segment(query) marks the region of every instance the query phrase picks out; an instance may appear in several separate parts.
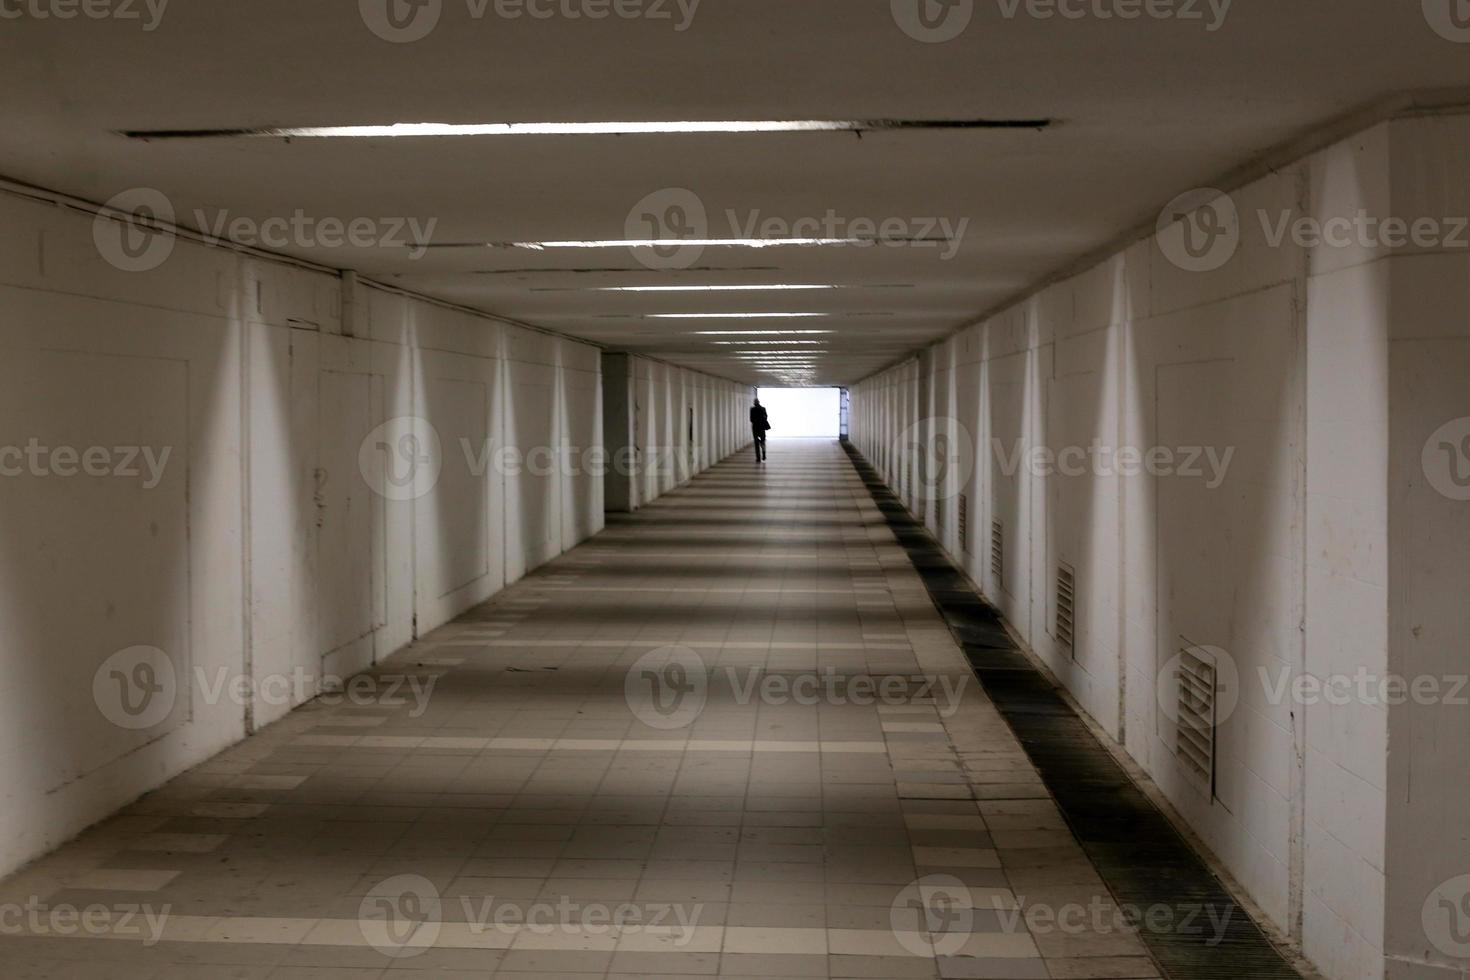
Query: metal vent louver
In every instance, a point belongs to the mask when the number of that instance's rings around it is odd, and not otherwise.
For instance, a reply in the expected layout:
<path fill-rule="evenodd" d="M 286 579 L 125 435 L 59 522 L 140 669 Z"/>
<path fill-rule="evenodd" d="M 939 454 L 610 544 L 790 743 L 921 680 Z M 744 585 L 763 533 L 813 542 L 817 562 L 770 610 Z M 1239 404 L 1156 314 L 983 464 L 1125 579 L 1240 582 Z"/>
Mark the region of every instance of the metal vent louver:
<path fill-rule="evenodd" d="M 967 494 L 960 494 L 958 498 L 958 533 L 962 552 L 966 553 L 970 552 L 968 531 L 969 503 Z"/>
<path fill-rule="evenodd" d="M 1004 570 L 1004 542 L 1003 527 L 1000 521 L 992 521 L 991 528 L 991 569 L 998 585 L 1002 582 Z"/>
<path fill-rule="evenodd" d="M 1186 771 L 1200 787 L 1213 797 L 1215 769 L 1217 668 L 1215 657 L 1209 651 L 1190 645 L 1181 650 L 1179 658 L 1176 755 Z"/>
<path fill-rule="evenodd" d="M 1066 563 L 1059 563 L 1056 583 L 1055 636 L 1060 650 L 1074 660 L 1076 656 L 1075 631 L 1076 578 L 1074 569 Z"/>

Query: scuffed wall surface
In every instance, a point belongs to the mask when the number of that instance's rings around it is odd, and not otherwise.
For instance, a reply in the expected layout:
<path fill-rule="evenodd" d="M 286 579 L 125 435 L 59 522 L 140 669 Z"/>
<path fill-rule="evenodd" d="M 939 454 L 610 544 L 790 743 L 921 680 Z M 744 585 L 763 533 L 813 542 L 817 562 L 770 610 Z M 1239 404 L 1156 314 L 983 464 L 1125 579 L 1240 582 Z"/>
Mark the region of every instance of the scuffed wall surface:
<path fill-rule="evenodd" d="M 1239 234 L 1226 261 L 1191 268 L 1151 238 L 852 388 L 852 439 L 1089 714 L 1135 760 L 1276 925 L 1333 979 L 1384 977 L 1422 978 L 1429 963 L 1454 964 L 1427 937 L 1422 912 L 1439 882 L 1470 873 L 1460 779 L 1450 758 L 1470 737 L 1470 712 L 1450 706 L 1296 694 L 1294 684 L 1352 677 L 1430 679 L 1449 686 L 1463 673 L 1470 623 L 1464 607 L 1466 504 L 1436 490 L 1421 457 L 1437 428 L 1469 418 L 1470 259 L 1453 241 L 1385 244 L 1350 228 L 1360 217 L 1441 220 L 1469 213 L 1460 174 L 1470 156 L 1470 123 L 1449 117 L 1398 121 L 1371 129 L 1230 195 Z M 1176 663 L 1181 651 L 1206 651 L 1222 669 L 1212 785 L 1181 760 Z M 1063 577 L 1074 583 L 1071 616 L 1058 618 Z M 1296 233 L 1301 220 L 1340 237 L 1320 241 Z M 1460 458 L 1462 480 L 1470 484 L 1470 455 Z"/>
<path fill-rule="evenodd" d="M 747 417 L 755 393 L 751 386 L 630 353 L 603 354 L 605 445 L 608 452 L 607 498 L 609 511 L 626 512 L 638 509 L 752 442 Z"/>
<path fill-rule="evenodd" d="M 352 675 L 484 599 L 602 528 L 600 351 L 590 346 L 368 287 L 354 286 L 351 322 L 343 325 L 342 281 L 332 275 L 179 240 L 165 262 L 149 271 L 125 272 L 101 258 L 88 214 L 12 197 L 0 199 L 0 444 L 31 455 L 5 454 L 0 482 L 0 718 L 5 801 L 0 810 L 0 872 L 8 871 L 316 694 L 325 677 Z"/>

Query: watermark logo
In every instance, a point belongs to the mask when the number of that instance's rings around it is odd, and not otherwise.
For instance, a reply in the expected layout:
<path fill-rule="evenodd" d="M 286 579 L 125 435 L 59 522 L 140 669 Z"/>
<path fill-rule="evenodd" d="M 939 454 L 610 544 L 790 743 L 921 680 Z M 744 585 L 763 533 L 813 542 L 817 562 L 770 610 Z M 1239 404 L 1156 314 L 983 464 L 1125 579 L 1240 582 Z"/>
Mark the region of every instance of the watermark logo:
<path fill-rule="evenodd" d="M 897 706 L 932 705 L 939 716 L 946 719 L 954 716 L 961 706 L 964 694 L 972 677 L 967 675 L 844 674 L 830 667 L 816 672 L 781 673 L 752 668 L 744 671 L 728 665 L 713 673 L 722 690 L 727 684 L 736 705 L 762 704 L 772 706 L 798 705 L 805 706 Z"/>
<path fill-rule="evenodd" d="M 92 688 L 94 702 L 104 718 L 118 727 L 127 730 L 142 730 L 152 728 L 163 722 L 172 713 L 178 694 L 178 678 L 173 662 L 163 650 L 152 646 L 140 645 L 120 650 L 106 659 L 94 674 Z"/>
<path fill-rule="evenodd" d="M 431 492 L 438 483 L 443 467 L 443 450 L 437 429 L 427 420 L 416 416 L 400 416 L 386 421 L 367 435 L 360 445 L 358 459 L 360 473 L 372 491 L 390 501 L 405 501 L 418 499 Z"/>
<path fill-rule="evenodd" d="M 1424 445 L 1421 460 L 1424 472 L 1431 486 L 1444 497 L 1457 501 L 1470 501 L 1470 417 L 1463 417 L 1448 422 L 1433 433 Z"/>
<path fill-rule="evenodd" d="M 666 188 L 650 193 L 633 206 L 626 217 L 624 231 L 635 259 L 650 269 L 688 269 L 698 261 L 709 244 L 728 243 L 757 247 L 786 246 L 876 247 L 928 249 L 938 251 L 941 262 L 954 259 L 962 247 L 971 219 L 936 216 L 852 216 L 828 208 L 824 213 L 792 217 L 751 210 L 726 209 L 722 216 L 724 224 L 717 227 L 700 197 L 688 188 Z"/>
<path fill-rule="evenodd" d="M 1275 250 L 1289 245 L 1302 250 L 1335 249 L 1381 250 L 1470 250 L 1470 217 L 1451 215 L 1386 216 L 1372 214 L 1365 208 L 1326 217 L 1303 214 L 1293 209 L 1269 210 L 1261 207 L 1253 213 L 1265 245 Z M 1189 272 L 1209 272 L 1223 267 L 1236 253 L 1241 243 L 1244 219 L 1231 196 L 1210 188 L 1181 194 L 1162 211 L 1157 222 L 1157 242 L 1162 253 L 1174 265 Z"/>
<path fill-rule="evenodd" d="M 1043 20 L 1062 19 L 1072 21 L 1088 20 L 1109 21 L 1118 20 L 1129 21 L 1142 19 L 1178 21 L 1182 23 L 1200 22 L 1208 33 L 1214 33 L 1223 27 L 1234 0 L 997 0 L 1003 17 L 1011 21 L 1022 13 L 1032 19 Z"/>
<path fill-rule="evenodd" d="M 535 477 L 636 476 L 647 474 L 678 475 L 691 457 L 697 458 L 704 450 L 702 444 L 621 448 L 612 454 L 602 446 L 540 445 L 525 447 L 500 444 L 497 439 L 472 440 L 464 436 L 445 445 L 435 425 L 420 417 L 402 416 L 381 424 L 365 437 L 358 450 L 359 472 L 372 491 L 390 500 L 416 500 L 436 488 L 447 467 L 472 479 Z M 0 447 L 0 476 L 4 474 L 4 447 Z"/>
<path fill-rule="evenodd" d="M 1443 38 L 1456 43 L 1470 43 L 1470 0 L 1421 0 L 1423 12 L 1426 20 L 1432 29 Z"/>
<path fill-rule="evenodd" d="M 527 19 L 545 21 L 556 19 L 601 21 L 613 17 L 623 20 L 645 20 L 653 22 L 669 22 L 677 33 L 684 33 L 691 27 L 702 0 L 466 0 L 471 18 L 478 19 L 485 17 L 487 7 L 493 8 L 496 17 L 506 20 Z"/>
<path fill-rule="evenodd" d="M 413 43 L 426 37 L 437 27 L 443 11 L 443 0 L 359 0 L 359 12 L 363 22 L 372 33 L 381 39 L 393 43 Z"/>
<path fill-rule="evenodd" d="M 1233 656 L 1222 648 L 1211 646 L 1190 646 L 1171 657 L 1163 666 L 1156 679 L 1156 695 L 1160 711 L 1173 725 L 1202 723 L 1209 727 L 1220 727 L 1231 717 L 1240 703 L 1242 687 L 1240 672 Z"/>
<path fill-rule="evenodd" d="M 975 0 L 890 0 L 891 15 L 901 30 L 911 38 L 922 43 L 937 44 L 951 41 L 962 35 L 970 25 L 975 11 Z"/>
<path fill-rule="evenodd" d="M 1462 875 L 1440 884 L 1427 898 L 1422 909 L 1422 923 L 1426 937 L 1437 950 L 1449 957 L 1460 959 L 1470 959 L 1470 875 Z"/>
<path fill-rule="evenodd" d="M 626 902 L 613 905 L 599 902 L 586 903 L 575 901 L 568 895 L 557 896 L 555 900 L 526 901 L 488 896 L 479 897 L 461 896 L 462 919 L 472 935 L 483 935 L 493 931 L 507 936 L 526 934 L 541 936 L 560 934 L 582 937 L 649 935 L 674 948 L 685 948 L 696 938 L 698 924 L 705 907 L 699 903 L 687 905 L 668 902 Z"/>
<path fill-rule="evenodd" d="M 992 438 L 992 452 L 1001 473 L 1009 478 L 1024 468 L 1031 476 L 1043 478 L 1058 475 L 1070 478 L 1089 476 L 1102 478 L 1141 476 L 1200 480 L 1208 490 L 1218 489 L 1225 481 L 1236 451 L 1235 447 L 1180 446 L 1176 447 L 1156 446 L 1145 449 L 1135 446 L 1115 447 L 1105 445 L 1095 438 L 1089 446 L 1074 445 L 1057 449 L 1047 446 L 1026 447 L 1023 440 L 1016 439 L 1008 449 L 1001 440 Z"/>
<path fill-rule="evenodd" d="M 1001 928 L 1006 933 L 1036 936 L 1067 935 L 1083 936 L 1140 935 L 1187 937 L 1203 941 L 1204 947 L 1213 948 L 1223 944 L 1239 907 L 1233 903 L 1221 905 L 1198 903 L 1136 905 L 1132 903 L 1116 904 L 1109 895 L 1097 894 L 1082 902 L 1051 903 L 1031 901 L 1019 894 L 1016 901 L 1004 907 L 998 902 L 993 902 Z"/>
<path fill-rule="evenodd" d="M 73 20 L 80 16 L 92 20 L 137 21 L 145 33 L 158 29 L 170 0 L 45 0 L 0 0 L 0 20 Z"/>
<path fill-rule="evenodd" d="M 679 646 L 665 646 L 641 656 L 627 671 L 624 687 L 625 701 L 636 718 L 650 728 L 665 731 L 681 729 L 693 724 L 702 713 L 709 698 L 709 673 L 702 659 L 690 648 Z"/>
<path fill-rule="evenodd" d="M 966 425 L 958 419 L 948 416 L 931 418 L 914 423 L 899 434 L 895 444 L 896 458 L 912 460 L 914 485 L 924 498 L 932 501 L 949 500 L 962 493 L 974 475 L 976 459 L 974 437 Z"/>
<path fill-rule="evenodd" d="M 497 935 L 513 940 L 518 936 L 624 937 L 642 933 L 655 937 L 659 946 L 686 948 L 696 937 L 704 905 L 661 902 L 583 903 L 566 894 L 534 900 L 492 895 L 461 895 L 452 916 L 434 883 L 419 875 L 405 873 L 380 882 L 363 897 L 359 910 L 359 929 L 374 949 L 391 957 L 402 959 L 418 956 L 434 946 L 447 920 L 476 938 Z M 512 944 L 502 940 L 487 945 L 502 948 Z"/>
<path fill-rule="evenodd" d="M 1241 227 L 1238 209 L 1230 196 L 1212 188 L 1201 188 L 1179 195 L 1162 210 L 1156 223 L 1156 241 L 1161 252 L 1175 267 L 1192 272 L 1207 272 L 1222 268 L 1235 255 L 1241 240 Z"/>
<path fill-rule="evenodd" d="M 411 958 L 422 954 L 432 947 L 442 927 L 442 897 L 431 881 L 420 875 L 406 874 L 392 877 L 378 883 L 361 900 L 358 917 L 359 930 L 370 946 L 384 955 L 394 958 Z"/>
<path fill-rule="evenodd" d="M 1351 213 L 1324 218 L 1297 214 L 1286 209 L 1273 216 L 1263 209 L 1257 213 L 1266 243 L 1273 248 L 1278 248 L 1288 241 L 1302 249 L 1334 248 L 1381 249 L 1402 249 L 1411 245 L 1421 249 L 1470 249 L 1470 219 L 1463 216 L 1419 216 L 1411 220 L 1397 216 L 1377 216 L 1362 208 Z"/>
<path fill-rule="evenodd" d="M 172 253 L 176 238 L 173 228 L 175 212 L 171 202 L 162 192 L 152 188 L 138 187 L 123 191 L 109 199 L 93 220 L 93 236 L 95 247 L 106 262 L 123 272 L 146 272 L 160 267 Z"/>
<path fill-rule="evenodd" d="M 531 20 L 603 21 L 612 18 L 626 21 L 639 20 L 670 23 L 676 33 L 684 33 L 692 27 L 701 0 L 464 0 L 465 16 L 471 21 L 481 21 L 491 16 L 504 21 Z M 362 21 L 375 36 L 392 43 L 411 43 L 424 39 L 438 27 L 444 11 L 443 0 L 359 0 L 359 11 Z"/>
<path fill-rule="evenodd" d="M 625 677 L 625 694 L 635 714 L 651 727 L 666 730 L 688 727 L 699 717 L 714 690 L 728 693 L 731 703 L 742 706 L 758 703 L 769 706 L 930 706 L 940 718 L 950 718 L 960 709 L 971 675 L 847 674 L 830 667 L 817 671 L 784 672 L 731 666 L 709 669 L 697 655 L 684 647 L 667 647 L 641 657 Z"/>
<path fill-rule="evenodd" d="M 439 219 L 404 216 L 354 216 L 348 218 L 312 215 L 299 208 L 290 213 L 261 218 L 231 214 L 228 210 L 195 208 L 190 216 L 200 238 L 209 245 L 230 244 L 281 251 L 293 248 L 310 249 L 371 248 L 405 250 L 410 260 L 422 259 L 430 245 Z M 176 210 L 165 194 L 153 188 L 134 188 L 112 197 L 93 220 L 93 238 L 100 255 L 113 266 L 129 273 L 158 269 L 172 254 L 176 239 Z"/>
<path fill-rule="evenodd" d="M 289 708 L 313 699 L 326 708 L 339 706 L 408 708 L 407 717 L 417 720 L 427 711 L 435 688 L 442 674 L 361 673 L 348 678 L 333 674 L 315 675 L 298 666 L 288 673 L 272 673 L 257 678 L 234 672 L 224 666 L 210 672 L 200 666 L 194 669 L 193 678 L 203 703 L 213 705 L 227 701 L 241 707 L 255 703 Z"/>
<path fill-rule="evenodd" d="M 95 478 L 139 479 L 143 489 L 152 490 L 161 484 L 173 447 L 131 446 L 52 446 L 44 444 L 36 437 L 30 437 L 24 445 L 0 445 L 0 477 L 68 478 L 83 475 Z"/>
<path fill-rule="evenodd" d="M 212 670 L 197 665 L 192 672 L 181 673 L 163 650 L 150 646 L 135 646 L 114 653 L 94 673 L 92 685 L 94 702 L 105 719 L 125 730 L 145 730 L 159 725 L 171 715 L 183 685 L 193 684 L 191 703 L 218 705 L 228 702 L 240 707 L 257 703 L 290 708 L 314 699 L 324 707 L 341 706 L 407 708 L 407 717 L 417 719 L 426 713 L 441 673 L 406 674 L 388 673 L 364 673 L 345 678 L 334 674 L 315 675 L 298 666 L 290 672 L 251 677 L 222 666 Z"/>
<path fill-rule="evenodd" d="M 25 901 L 0 904 L 0 935 L 7 936 L 95 937 L 140 940 L 142 947 L 152 947 L 162 941 L 168 920 L 172 914 L 172 905 L 153 906 L 148 904 L 122 903 L 109 905 L 98 903 L 82 906 L 68 904 L 48 905 L 35 895 Z"/>
<path fill-rule="evenodd" d="M 262 219 L 246 216 L 232 216 L 228 210 L 195 209 L 192 213 L 194 225 L 208 244 L 232 243 L 249 247 L 282 250 L 293 248 L 366 248 L 405 249 L 410 260 L 419 260 L 426 254 L 438 222 L 438 218 L 356 216 L 349 218 L 310 215 L 298 207 L 289 215 L 268 216 Z"/>
<path fill-rule="evenodd" d="M 1261 702 L 1272 705 L 1347 707 L 1351 706 L 1392 707 L 1403 705 L 1470 707 L 1470 675 L 1407 675 L 1377 672 L 1361 665 L 1352 673 L 1316 674 L 1296 670 L 1276 662 L 1255 667 L 1249 683 L 1259 684 Z M 1226 722 L 1239 707 L 1246 678 L 1241 675 L 1236 658 L 1217 646 L 1190 646 L 1170 659 L 1157 677 L 1157 697 L 1161 712 L 1172 722 L 1218 727 Z"/>
<path fill-rule="evenodd" d="M 704 203 L 696 193 L 686 188 L 665 188 L 650 193 L 635 204 L 628 214 L 625 223 L 625 237 L 631 241 L 664 243 L 635 246 L 632 250 L 634 258 L 647 268 L 658 270 L 687 269 L 694 265 L 703 254 L 704 246 L 698 243 L 709 236 L 709 221 Z M 690 244 L 679 244 L 676 240 L 690 241 Z"/>
<path fill-rule="evenodd" d="M 1419 706 L 1441 706 L 1470 707 L 1470 697 L 1465 693 L 1470 686 L 1470 675 L 1418 675 L 1411 677 L 1399 674 L 1380 674 L 1361 666 L 1352 674 L 1331 674 L 1323 676 L 1307 673 L 1294 674 L 1283 665 L 1274 671 L 1265 667 L 1257 668 L 1266 702 L 1275 705 L 1289 703 L 1299 706 L 1326 705 L 1336 707 L 1355 705 L 1391 707 L 1412 703 Z"/>
<path fill-rule="evenodd" d="M 972 895 L 968 887 L 956 877 L 936 874 L 920 878 L 903 889 L 890 906 L 890 922 L 893 934 L 901 946 L 914 956 L 926 958 L 946 957 L 958 954 L 969 940 L 976 923 Z"/>

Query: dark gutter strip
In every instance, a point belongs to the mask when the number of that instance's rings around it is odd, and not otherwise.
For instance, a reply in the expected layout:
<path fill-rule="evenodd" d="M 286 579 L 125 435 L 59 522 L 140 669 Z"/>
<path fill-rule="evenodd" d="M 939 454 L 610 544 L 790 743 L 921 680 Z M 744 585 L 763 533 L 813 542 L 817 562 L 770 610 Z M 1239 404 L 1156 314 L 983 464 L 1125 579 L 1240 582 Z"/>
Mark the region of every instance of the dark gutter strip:
<path fill-rule="evenodd" d="M 858 451 L 844 442 L 853 465 L 915 567 L 986 692 L 1015 733 L 1074 834 L 1122 909 L 1167 909 L 1176 924 L 1197 911 L 1187 928 L 1169 932 L 1142 928 L 1139 934 L 1165 977 L 1174 980 L 1298 980 L 1302 978 L 1167 819 L 1133 781 L 1052 684 L 1015 645 L 996 610 L 975 593 L 968 579 L 951 562 L 923 525 L 913 517 Z"/>

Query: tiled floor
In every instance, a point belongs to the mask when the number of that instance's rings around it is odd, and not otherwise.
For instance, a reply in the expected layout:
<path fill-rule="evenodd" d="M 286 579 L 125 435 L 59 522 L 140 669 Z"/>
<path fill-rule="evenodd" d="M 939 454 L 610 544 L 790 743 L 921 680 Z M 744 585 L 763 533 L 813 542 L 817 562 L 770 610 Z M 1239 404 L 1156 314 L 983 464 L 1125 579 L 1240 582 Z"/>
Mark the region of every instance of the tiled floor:
<path fill-rule="evenodd" d="M 254 978 L 497 977 L 1140 978 L 1158 975 L 1005 724 L 983 695 L 918 578 L 841 449 L 831 442 L 775 442 L 763 467 L 744 452 L 544 568 L 382 666 L 360 696 L 312 705 L 170 784 L 0 887 L 0 960 L 5 978 Z"/>

